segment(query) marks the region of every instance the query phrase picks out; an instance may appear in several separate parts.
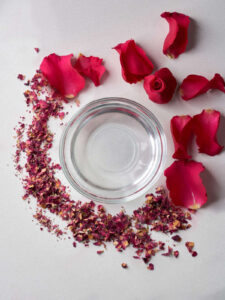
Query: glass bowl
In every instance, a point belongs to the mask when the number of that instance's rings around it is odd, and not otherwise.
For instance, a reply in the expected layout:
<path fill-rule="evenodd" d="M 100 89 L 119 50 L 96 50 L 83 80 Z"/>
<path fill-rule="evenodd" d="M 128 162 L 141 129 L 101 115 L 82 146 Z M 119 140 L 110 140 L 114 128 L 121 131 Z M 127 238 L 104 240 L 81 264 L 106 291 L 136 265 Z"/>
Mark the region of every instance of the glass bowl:
<path fill-rule="evenodd" d="M 166 138 L 161 125 L 152 112 L 136 102 L 122 98 L 112 97 L 97 100 L 90 103 L 73 116 L 67 125 L 62 135 L 60 143 L 60 160 L 63 171 L 70 184 L 79 192 L 83 195 L 95 201 L 107 203 L 123 203 L 135 199 L 147 191 L 157 180 L 161 174 L 163 169 L 166 153 Z"/>

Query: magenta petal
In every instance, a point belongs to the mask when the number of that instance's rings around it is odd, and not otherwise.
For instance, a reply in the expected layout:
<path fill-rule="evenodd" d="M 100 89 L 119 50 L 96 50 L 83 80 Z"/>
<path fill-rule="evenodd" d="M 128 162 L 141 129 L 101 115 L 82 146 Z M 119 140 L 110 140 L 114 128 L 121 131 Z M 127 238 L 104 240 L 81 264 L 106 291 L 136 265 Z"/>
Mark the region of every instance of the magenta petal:
<path fill-rule="evenodd" d="M 100 80 L 103 75 L 105 71 L 105 67 L 102 65 L 103 59 L 101 59 L 97 57 L 92 57 L 94 56 L 87 57 L 81 54 L 78 58 L 75 64 L 75 67 L 78 72 L 83 76 L 85 76 L 92 80 L 94 82 L 95 86 L 99 86 L 100 84 Z"/>
<path fill-rule="evenodd" d="M 68 55 L 64 56 L 59 56 L 53 53 L 43 59 L 40 68 L 43 74 L 47 79 L 52 87 L 56 89 L 62 96 L 70 99 L 76 96 L 79 92 L 79 91 L 83 89 L 85 85 L 85 80 L 72 65 L 71 61 L 73 54 Z"/>
<path fill-rule="evenodd" d="M 225 82 L 221 75 L 217 73 L 216 73 L 213 78 L 213 79 L 210 80 L 210 88 L 213 89 L 217 89 L 225 93 Z"/>
<path fill-rule="evenodd" d="M 173 158 L 178 159 L 188 159 L 192 157 L 187 153 L 187 149 L 188 145 L 192 132 L 192 121 L 191 123 L 192 118 L 191 117 L 187 115 L 182 115 L 184 116 L 174 116 L 171 120 L 170 126 L 174 144 L 175 150 L 174 155 L 173 153 Z"/>
<path fill-rule="evenodd" d="M 144 77 L 150 74 L 153 70 L 153 65 L 149 58 L 147 56 L 144 50 L 136 44 L 134 40 L 129 40 L 124 43 L 121 43 L 117 45 L 117 46 L 112 49 L 115 49 L 120 55 L 120 60 L 122 71 L 122 73 L 123 79 L 129 83 L 135 83 L 139 81 L 144 79 Z"/>
<path fill-rule="evenodd" d="M 180 93 L 183 100 L 189 100 L 195 97 L 208 91 L 209 87 L 209 80 L 202 76 L 198 75 L 188 75 L 183 81 L 180 87 Z"/>
<path fill-rule="evenodd" d="M 172 58 L 176 58 L 182 53 L 186 50 L 187 45 L 188 41 L 188 29 L 190 21 L 190 17 L 183 14 L 175 12 L 171 13 L 167 12 L 165 12 L 161 14 L 161 17 L 165 18 L 169 24 L 169 32 L 164 42 L 163 49 L 163 53 L 168 56 Z"/>
<path fill-rule="evenodd" d="M 217 132 L 219 126 L 220 118 L 220 112 L 215 110 L 207 109 L 209 110 L 204 110 L 199 114 L 194 116 L 193 119 L 193 128 L 194 132 L 196 135 L 196 142 L 199 147 L 199 152 L 208 154 L 209 155 L 213 156 L 221 152 L 223 148 L 223 146 L 219 145 L 216 138 Z"/>
<path fill-rule="evenodd" d="M 193 161 L 175 161 L 172 165 L 165 170 L 164 175 L 167 177 L 166 182 L 168 190 L 169 190 L 171 199 L 174 204 L 178 206 L 183 206 L 192 209 L 197 209 L 207 202 L 207 196 L 205 188 L 200 177 L 200 173 L 204 171 L 204 167 L 201 163 Z"/>

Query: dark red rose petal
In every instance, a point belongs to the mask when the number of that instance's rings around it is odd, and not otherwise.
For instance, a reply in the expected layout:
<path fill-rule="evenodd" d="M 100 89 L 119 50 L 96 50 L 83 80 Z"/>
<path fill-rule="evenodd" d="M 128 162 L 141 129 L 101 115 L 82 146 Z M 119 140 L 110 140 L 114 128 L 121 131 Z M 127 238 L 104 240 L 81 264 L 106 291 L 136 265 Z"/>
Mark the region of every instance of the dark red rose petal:
<path fill-rule="evenodd" d="M 188 29 L 190 21 L 190 17 L 183 14 L 175 12 L 171 13 L 167 12 L 165 12 L 161 14 L 161 17 L 165 18 L 169 24 L 169 32 L 164 42 L 163 49 L 163 53 L 168 56 L 172 58 L 176 58 L 182 53 L 186 50 L 186 48 L 188 41 Z"/>
<path fill-rule="evenodd" d="M 191 157 L 187 152 L 188 143 L 190 139 L 192 132 L 192 121 L 191 123 L 192 118 L 188 115 L 185 115 L 181 116 L 174 116 L 171 120 L 170 126 L 174 144 L 175 150 L 174 155 L 173 153 L 173 158 L 178 159 L 190 159 Z"/>
<path fill-rule="evenodd" d="M 120 61 L 122 69 L 122 75 L 125 81 L 129 83 L 135 83 L 143 79 L 153 71 L 153 65 L 149 58 L 147 56 L 144 50 L 136 44 L 134 40 L 129 40 L 124 43 L 119 44 L 115 47 L 112 49 L 115 49 L 120 55 Z"/>
<path fill-rule="evenodd" d="M 199 152 L 208 154 L 209 155 L 213 156 L 221 152 L 223 148 L 222 146 L 218 144 L 216 136 L 219 125 L 220 119 L 220 112 L 215 110 L 207 109 L 209 110 L 204 110 L 199 114 L 194 116 L 193 119 L 193 128 L 194 132 L 196 135 L 196 142 L 199 148 Z"/>
<path fill-rule="evenodd" d="M 216 73 L 213 78 L 210 82 L 210 85 L 209 83 L 210 87 L 208 88 L 213 89 L 217 89 L 225 93 L 225 82 L 221 75 L 217 73 Z"/>
<path fill-rule="evenodd" d="M 85 85 L 85 80 L 72 65 L 71 62 L 72 54 L 64 56 L 59 56 L 53 53 L 43 59 L 40 68 L 43 74 L 47 79 L 53 88 L 54 87 L 63 97 L 70 98 L 74 98 L 79 92 L 79 91 L 83 89 Z"/>
<path fill-rule="evenodd" d="M 171 199 L 175 205 L 179 206 L 183 206 L 192 209 L 197 209 L 201 207 L 207 200 L 207 196 L 205 188 L 200 177 L 200 173 L 204 171 L 204 167 L 201 163 L 193 161 L 175 161 L 172 165 L 165 170 L 164 175 L 167 177 L 166 182 L 168 190 L 169 190 Z"/>
<path fill-rule="evenodd" d="M 144 78 L 144 88 L 149 97 L 150 100 L 159 104 L 163 104 L 169 102 L 172 98 L 177 84 L 176 80 L 171 72 L 168 68 L 163 68 Z"/>
<path fill-rule="evenodd" d="M 202 76 L 198 75 L 188 75 L 183 81 L 180 87 L 180 92 L 182 99 L 187 100 L 189 100 L 195 97 L 208 91 L 209 84 L 209 80 Z"/>
<path fill-rule="evenodd" d="M 100 80 L 105 71 L 105 67 L 102 64 L 103 59 L 101 59 L 97 57 L 92 57 L 94 56 L 87 57 L 81 54 L 78 58 L 75 64 L 75 67 L 78 72 L 83 76 L 85 76 L 92 80 L 94 82 L 95 86 L 99 86 L 100 84 Z"/>
<path fill-rule="evenodd" d="M 199 95 L 206 93 L 208 90 L 213 89 L 217 89 L 225 93 L 225 84 L 224 80 L 221 76 L 220 74 L 216 73 L 213 78 L 213 79 L 209 81 L 208 79 L 203 76 L 197 75 L 190 75 L 185 78 L 182 83 L 180 87 L 180 93 L 183 100 L 189 100 Z"/>

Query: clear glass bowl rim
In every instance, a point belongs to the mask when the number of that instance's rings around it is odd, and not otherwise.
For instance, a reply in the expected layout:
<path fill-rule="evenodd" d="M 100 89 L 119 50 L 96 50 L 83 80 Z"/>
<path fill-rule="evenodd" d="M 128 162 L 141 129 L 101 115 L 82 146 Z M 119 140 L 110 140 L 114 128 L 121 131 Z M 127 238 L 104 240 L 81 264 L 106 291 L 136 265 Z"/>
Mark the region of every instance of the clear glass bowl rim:
<path fill-rule="evenodd" d="M 60 164 L 62 168 L 64 174 L 67 179 L 74 189 L 84 196 L 94 201 L 103 203 L 112 204 L 124 203 L 135 199 L 142 195 L 149 190 L 149 188 L 155 184 L 159 178 L 162 173 L 165 164 L 165 160 L 167 152 L 167 143 L 165 134 L 162 126 L 158 120 L 153 113 L 144 106 L 134 101 L 125 98 L 117 97 L 105 97 L 90 102 L 87 104 L 75 114 L 71 118 L 65 126 L 61 136 L 59 147 L 59 154 Z M 130 106 L 137 111 L 142 114 L 148 117 L 156 126 L 159 136 L 160 136 L 162 153 L 159 167 L 155 175 L 152 180 L 136 191 L 129 195 L 123 197 L 111 198 L 102 197 L 89 192 L 81 187 L 71 176 L 67 168 L 64 157 L 64 147 L 66 139 L 67 134 L 72 124 L 78 120 L 81 116 L 87 112 L 92 109 L 101 108 L 105 106 L 109 107 L 110 105 L 115 108 L 115 104 L 124 104 Z"/>

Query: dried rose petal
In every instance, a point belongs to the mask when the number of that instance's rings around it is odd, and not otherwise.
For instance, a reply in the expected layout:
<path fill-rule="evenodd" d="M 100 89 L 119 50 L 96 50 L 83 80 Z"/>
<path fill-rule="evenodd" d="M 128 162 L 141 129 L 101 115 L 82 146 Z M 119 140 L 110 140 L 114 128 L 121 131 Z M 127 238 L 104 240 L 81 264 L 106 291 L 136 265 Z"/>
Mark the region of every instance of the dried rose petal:
<path fill-rule="evenodd" d="M 220 118 L 220 112 L 215 110 L 207 109 L 209 110 L 203 110 L 200 114 L 193 116 L 193 122 L 192 120 L 194 133 L 196 134 L 196 142 L 199 148 L 199 152 L 208 154 L 209 155 L 213 156 L 221 152 L 223 148 L 223 146 L 219 145 L 216 138 L 217 132 L 219 126 Z"/>
<path fill-rule="evenodd" d="M 177 242 L 181 242 L 182 238 L 178 235 L 176 235 L 172 237 L 173 240 Z"/>
<path fill-rule="evenodd" d="M 97 254 L 100 255 L 105 252 L 104 251 L 104 250 L 99 250 L 98 249 Z"/>
<path fill-rule="evenodd" d="M 33 49 L 38 53 L 40 52 L 40 50 L 37 46 L 36 48 Z"/>
<path fill-rule="evenodd" d="M 164 174 L 166 177 L 166 183 L 169 190 L 171 199 L 176 206 L 182 206 L 193 209 L 197 209 L 201 207 L 207 200 L 207 196 L 205 188 L 200 177 L 200 173 L 205 169 L 201 163 L 193 161 L 175 161 L 172 165 L 165 170 Z"/>
<path fill-rule="evenodd" d="M 99 86 L 100 84 L 100 80 L 105 71 L 105 67 L 102 64 L 103 59 L 101 59 L 97 57 L 92 57 L 94 56 L 87 57 L 81 54 L 80 54 L 75 64 L 75 67 L 78 72 L 83 76 L 85 76 L 92 80 L 94 82 L 95 86 Z"/>
<path fill-rule="evenodd" d="M 25 79 L 25 75 L 22 74 L 18 74 L 17 78 L 22 81 Z"/>
<path fill-rule="evenodd" d="M 192 157 L 187 153 L 187 151 L 188 143 L 190 139 L 192 132 L 192 121 L 191 123 L 192 118 L 188 115 L 184 115 L 182 116 L 174 116 L 171 120 L 170 126 L 173 140 L 175 149 L 175 151 L 173 155 L 173 158 L 178 159 L 188 159 Z"/>
<path fill-rule="evenodd" d="M 193 251 L 192 254 L 193 257 L 195 257 L 199 254 L 195 251 Z"/>
<path fill-rule="evenodd" d="M 47 79 L 51 85 L 53 87 L 63 96 L 70 99 L 76 96 L 79 92 L 79 91 L 83 89 L 85 85 L 85 80 L 72 65 L 71 62 L 72 54 L 64 56 L 59 56 L 53 53 L 43 59 L 40 68 L 43 74 Z"/>
<path fill-rule="evenodd" d="M 154 264 L 150 263 L 147 268 L 147 269 L 152 270 L 154 270 Z"/>
<path fill-rule="evenodd" d="M 173 252 L 173 250 L 169 245 L 168 247 L 168 251 L 167 252 L 162 254 L 164 256 L 172 256 Z"/>
<path fill-rule="evenodd" d="M 120 55 L 120 61 L 122 69 L 122 75 L 125 81 L 129 83 L 135 83 L 143 79 L 153 71 L 153 65 L 149 58 L 147 56 L 144 50 L 136 44 L 134 40 L 129 40 L 124 43 L 119 44 L 112 49 L 115 49 Z"/>
<path fill-rule="evenodd" d="M 121 265 L 123 269 L 124 267 L 124 269 L 128 268 L 128 265 L 126 263 L 122 263 Z"/>
<path fill-rule="evenodd" d="M 163 68 L 144 78 L 144 88 L 149 97 L 149 99 L 153 101 L 154 102 L 161 104 L 169 102 L 172 98 L 177 84 L 176 80 L 171 72 L 168 68 Z"/>
<path fill-rule="evenodd" d="M 185 245 L 190 253 L 191 252 L 192 252 L 193 249 L 195 244 L 193 243 L 195 242 L 191 242 L 189 241 L 185 243 Z"/>
<path fill-rule="evenodd" d="M 178 258 L 179 254 L 179 251 L 177 249 L 175 252 L 174 250 L 174 254 L 173 252 L 175 258 Z"/>
<path fill-rule="evenodd" d="M 180 93 L 183 100 L 189 100 L 207 92 L 208 90 L 213 89 L 217 89 L 225 93 L 225 84 L 224 80 L 221 76 L 220 74 L 216 73 L 213 78 L 209 81 L 208 79 L 203 76 L 197 75 L 190 75 L 185 78 L 182 83 L 180 87 Z"/>
<path fill-rule="evenodd" d="M 186 50 L 186 48 L 188 41 L 188 28 L 190 21 L 190 17 L 183 14 L 175 12 L 171 13 L 167 12 L 165 12 L 161 14 L 161 17 L 165 18 L 169 24 L 169 32 L 164 42 L 163 49 L 163 53 L 168 56 L 172 58 L 176 58 L 182 53 Z"/>

